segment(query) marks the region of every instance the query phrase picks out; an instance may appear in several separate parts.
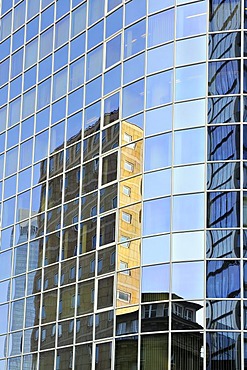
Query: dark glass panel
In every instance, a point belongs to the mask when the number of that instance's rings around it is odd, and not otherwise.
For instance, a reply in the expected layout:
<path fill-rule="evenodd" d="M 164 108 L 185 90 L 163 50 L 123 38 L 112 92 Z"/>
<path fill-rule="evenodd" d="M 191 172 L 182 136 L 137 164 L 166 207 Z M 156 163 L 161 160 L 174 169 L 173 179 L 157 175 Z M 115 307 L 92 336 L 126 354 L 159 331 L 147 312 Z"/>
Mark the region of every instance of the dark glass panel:
<path fill-rule="evenodd" d="M 62 262 L 61 265 L 61 270 L 60 285 L 66 285 L 70 283 L 75 282 L 76 278 L 76 274 L 77 266 L 76 259 L 72 259 L 72 260 Z M 55 274 L 53 274 L 53 281 L 55 280 L 54 278 Z"/>
<path fill-rule="evenodd" d="M 240 41 L 241 43 L 240 36 L 240 32 L 236 33 L 230 32 L 232 33 L 220 33 L 214 34 L 209 36 L 209 59 L 213 59 L 230 58 L 240 57 Z"/>
<path fill-rule="evenodd" d="M 76 300 L 75 291 L 75 285 L 69 285 L 71 286 L 64 287 L 60 289 L 59 305 L 58 310 L 59 308 L 59 319 L 63 319 L 71 317 L 74 317 L 75 311 L 75 304 Z M 78 302 L 77 300 L 77 304 L 78 306 Z M 56 303 L 55 306 L 56 308 Z"/>
<path fill-rule="evenodd" d="M 203 370 L 203 359 L 202 355 L 203 339 L 203 333 L 199 332 L 181 333 L 172 333 L 171 342 L 172 340 L 171 357 L 171 368 L 174 367 L 178 370 L 192 370 L 190 369 Z"/>
<path fill-rule="evenodd" d="M 207 334 L 206 340 L 207 342 L 206 350 L 207 349 L 206 357 L 207 361 L 207 368 L 212 369 L 216 369 L 227 370 L 229 369 L 234 370 L 238 370 L 241 366 L 241 355 L 240 334 L 232 332 L 212 332 Z"/>
<path fill-rule="evenodd" d="M 227 301 L 222 300 L 216 301 L 207 301 L 206 308 L 206 321 L 207 329 L 228 330 L 237 330 L 241 328 L 240 305 L 240 301 L 227 300 Z"/>
<path fill-rule="evenodd" d="M 96 228 L 97 224 L 95 218 L 88 221 L 83 222 L 80 226 L 80 238 L 79 253 L 83 253 L 88 252 L 96 248 Z"/>
<path fill-rule="evenodd" d="M 95 316 L 95 339 L 100 339 L 109 337 L 113 336 L 113 311 L 106 311 L 108 312 L 103 312 L 96 315 Z"/>
<path fill-rule="evenodd" d="M 89 315 L 91 316 L 84 316 L 76 320 L 76 343 L 85 342 L 93 339 L 93 315 Z M 90 369 L 91 370 L 91 366 Z"/>
<path fill-rule="evenodd" d="M 58 346 L 66 346 L 72 344 L 73 344 L 74 330 L 74 319 L 71 319 L 69 320 L 58 322 Z"/>
<path fill-rule="evenodd" d="M 77 308 L 77 315 L 80 315 L 93 312 L 94 302 L 94 282 L 93 280 L 89 280 L 89 281 L 81 283 L 78 284 Z"/>
<path fill-rule="evenodd" d="M 240 1 L 238 0 L 229 1 L 229 0 L 225 1 L 215 0 L 210 0 L 210 6 L 209 31 L 213 31 L 234 30 L 240 28 L 240 18 L 241 12 Z"/>
<path fill-rule="evenodd" d="M 99 344 L 96 345 L 95 362 L 95 370 L 111 370 L 111 366 L 112 348 L 112 344 L 110 341 L 109 343 L 105 343 Z"/>
<path fill-rule="evenodd" d="M 154 303 L 142 306 L 141 317 L 141 331 L 144 332 L 167 331 L 169 327 L 169 304 L 170 303 L 167 302 L 163 303 Z"/>
<path fill-rule="evenodd" d="M 42 325 L 41 333 L 41 337 L 42 339 L 40 344 L 40 348 L 41 350 L 54 348 L 55 347 L 56 331 L 56 324 L 51 324 L 43 326 Z"/>
<path fill-rule="evenodd" d="M 239 159 L 240 137 L 239 126 L 230 126 L 213 126 L 208 128 L 208 160 L 211 161 L 226 160 L 230 160 Z"/>
<path fill-rule="evenodd" d="M 92 277 L 94 277 L 95 273 L 95 253 L 91 253 L 80 257 L 79 259 L 78 276 L 78 280 L 83 280 Z"/>
<path fill-rule="evenodd" d="M 208 81 L 209 79 L 208 91 L 209 95 L 217 95 L 236 94 L 240 93 L 240 62 L 237 60 L 230 60 L 232 61 L 214 62 L 209 63 L 209 72 Z"/>
<path fill-rule="evenodd" d="M 168 334 L 161 335 L 157 335 L 141 336 L 141 370 L 151 370 L 149 369 L 161 370 L 168 369 Z"/>
<path fill-rule="evenodd" d="M 47 323 L 51 321 L 55 321 L 56 320 L 57 306 L 57 290 L 52 290 L 54 291 L 50 291 L 43 294 L 41 318 L 42 319 L 42 323 Z"/>
<path fill-rule="evenodd" d="M 108 211 L 117 207 L 117 194 L 118 188 L 117 184 L 114 184 L 105 188 L 101 189 L 100 194 L 100 213 L 102 213 Z"/>
<path fill-rule="evenodd" d="M 116 152 L 112 154 L 103 158 L 102 163 L 102 184 L 105 184 L 110 182 L 116 180 L 117 176 L 118 160 L 118 152 Z"/>
<path fill-rule="evenodd" d="M 207 194 L 207 200 L 208 206 L 207 211 L 207 227 L 216 228 L 221 227 L 219 228 L 240 227 L 240 193 L 236 192 L 212 192 Z"/>
<path fill-rule="evenodd" d="M 112 277 L 107 278 L 98 280 L 98 296 L 97 305 L 98 309 L 99 309 L 111 306 L 113 305 L 113 288 L 114 280 L 115 279 Z"/>
<path fill-rule="evenodd" d="M 60 370 L 68 370 L 70 367 L 71 369 L 71 365 L 73 362 L 73 347 L 70 347 L 66 348 L 57 350 L 56 367 Z"/>
<path fill-rule="evenodd" d="M 92 358 L 92 346 L 91 344 L 87 344 L 87 345 L 76 346 L 75 351 L 75 369 L 91 370 Z"/>
<path fill-rule="evenodd" d="M 206 257 L 211 258 L 240 258 L 240 230 L 207 230 Z"/>
<path fill-rule="evenodd" d="M 234 298 L 239 297 L 240 293 L 240 267 L 238 261 L 220 260 L 213 260 L 211 261 L 207 261 L 207 275 L 206 294 L 208 298 Z"/>
<path fill-rule="evenodd" d="M 235 162 L 229 162 L 231 163 L 223 162 L 218 162 L 214 163 L 209 163 L 207 166 L 207 188 L 211 190 L 222 189 L 240 189 L 240 167 L 239 163 Z"/>
<path fill-rule="evenodd" d="M 117 339 L 116 338 L 115 345 L 115 370 L 136 370 L 138 365 L 137 363 L 138 353 L 138 337 L 136 336 L 133 336 L 129 337 Z"/>
<path fill-rule="evenodd" d="M 53 368 L 54 364 L 54 351 L 48 351 L 40 354 L 39 361 L 39 370 L 46 370 L 50 368 Z"/>

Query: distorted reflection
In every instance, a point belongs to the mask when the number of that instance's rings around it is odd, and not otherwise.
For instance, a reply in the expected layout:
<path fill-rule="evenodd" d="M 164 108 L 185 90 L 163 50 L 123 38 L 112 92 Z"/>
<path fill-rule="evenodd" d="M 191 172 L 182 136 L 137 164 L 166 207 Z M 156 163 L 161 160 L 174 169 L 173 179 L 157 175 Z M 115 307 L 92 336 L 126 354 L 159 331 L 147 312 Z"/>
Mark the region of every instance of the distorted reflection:
<path fill-rule="evenodd" d="M 240 338 L 240 334 L 235 332 L 226 332 L 215 332 L 207 333 L 206 339 L 207 343 L 206 349 L 207 351 L 206 355 L 207 361 L 207 367 L 213 369 L 220 369 L 225 370 L 229 369 L 234 370 L 241 368 L 241 353 Z"/>
<path fill-rule="evenodd" d="M 208 329 L 227 330 L 237 330 L 241 328 L 240 301 L 227 300 L 219 300 L 215 301 L 211 300 L 207 301 L 206 308 L 206 324 Z"/>
<path fill-rule="evenodd" d="M 207 272 L 206 276 L 207 280 L 206 288 L 207 286 L 206 294 L 208 298 L 235 298 L 239 297 L 240 293 L 240 270 L 239 261 L 223 260 L 212 260 L 207 262 Z"/>
<path fill-rule="evenodd" d="M 240 140 L 240 130 L 239 126 L 233 126 L 223 125 L 221 126 L 212 126 L 208 128 L 208 160 L 211 161 L 230 160 L 239 159 L 240 144 L 239 140 Z"/>
<path fill-rule="evenodd" d="M 207 219 L 207 223 L 208 227 L 215 228 L 219 227 L 224 228 L 235 227 L 239 227 L 240 217 L 240 194 L 237 192 L 207 192 L 207 198 L 208 206 L 207 208 L 208 212 Z"/>
<path fill-rule="evenodd" d="M 197 332 L 181 333 L 173 333 L 171 338 L 172 342 L 171 355 L 171 366 L 179 370 L 192 370 L 190 369 L 203 370 L 203 333 L 198 331 Z"/>
<path fill-rule="evenodd" d="M 220 189 L 240 189 L 240 167 L 239 163 L 235 162 L 229 162 L 231 163 L 223 162 L 219 162 L 215 163 L 209 163 L 207 166 L 207 188 L 211 190 Z"/>
<path fill-rule="evenodd" d="M 240 101 L 239 97 L 231 96 L 224 96 L 226 97 L 221 97 L 209 98 L 208 101 L 208 124 L 226 123 L 239 122 L 240 120 Z"/>
<path fill-rule="evenodd" d="M 213 62 L 209 63 L 209 82 L 208 89 L 209 95 L 217 95 L 236 94 L 240 94 L 240 64 L 238 60 L 230 60 L 232 61 L 217 62 Z"/>
<path fill-rule="evenodd" d="M 206 256 L 209 258 L 240 258 L 240 230 L 207 230 L 206 235 L 207 233 Z"/>
<path fill-rule="evenodd" d="M 212 31 L 234 30 L 240 28 L 240 24 L 241 10 L 240 2 L 239 0 L 220 2 L 220 4 L 218 0 L 210 0 L 210 17 L 209 30 Z"/>
<path fill-rule="evenodd" d="M 240 41 L 241 43 L 240 37 L 240 33 L 234 32 L 230 32 L 232 33 L 219 33 L 213 34 L 209 36 L 209 59 L 234 58 L 239 57 L 240 57 Z"/>

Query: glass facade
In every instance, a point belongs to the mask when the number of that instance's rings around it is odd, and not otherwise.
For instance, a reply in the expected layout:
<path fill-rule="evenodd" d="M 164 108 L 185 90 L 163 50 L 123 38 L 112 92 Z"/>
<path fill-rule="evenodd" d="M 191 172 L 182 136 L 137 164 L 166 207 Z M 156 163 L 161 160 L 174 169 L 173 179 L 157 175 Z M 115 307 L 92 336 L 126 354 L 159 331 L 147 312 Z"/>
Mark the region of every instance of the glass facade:
<path fill-rule="evenodd" d="M 0 370 L 238 370 L 247 368 L 247 115 L 247 25 L 246 0 L 31 0 L 1 0 L 0 12 Z"/>

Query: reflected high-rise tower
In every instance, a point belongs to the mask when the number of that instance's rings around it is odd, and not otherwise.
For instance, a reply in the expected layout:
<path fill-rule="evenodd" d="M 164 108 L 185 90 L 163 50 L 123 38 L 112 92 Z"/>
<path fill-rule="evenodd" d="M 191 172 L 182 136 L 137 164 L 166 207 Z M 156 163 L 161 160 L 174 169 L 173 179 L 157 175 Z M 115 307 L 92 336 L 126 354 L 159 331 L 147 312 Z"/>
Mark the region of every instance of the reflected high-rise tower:
<path fill-rule="evenodd" d="M 212 0 L 192 1 L 176 0 L 2 0 L 0 10 L 0 370 L 229 370 L 246 369 L 246 248 L 247 238 L 246 121 L 246 47 L 247 21 L 245 0 Z"/>

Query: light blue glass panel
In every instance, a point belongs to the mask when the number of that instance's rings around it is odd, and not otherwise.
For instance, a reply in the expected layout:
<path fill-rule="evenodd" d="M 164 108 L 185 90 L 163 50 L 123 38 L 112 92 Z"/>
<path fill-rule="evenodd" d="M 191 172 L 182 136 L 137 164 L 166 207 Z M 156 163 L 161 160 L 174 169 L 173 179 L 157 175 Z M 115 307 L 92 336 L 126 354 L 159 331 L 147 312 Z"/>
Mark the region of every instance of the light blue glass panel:
<path fill-rule="evenodd" d="M 31 186 L 31 182 L 32 168 L 30 167 L 25 170 L 20 172 L 19 171 L 18 180 L 18 192 L 25 190 Z"/>
<path fill-rule="evenodd" d="M 103 41 L 104 26 L 104 22 L 102 19 L 102 21 L 98 23 L 92 27 L 88 30 L 87 48 L 88 50 L 90 49 L 96 45 Z"/>
<path fill-rule="evenodd" d="M 129 2 L 128 2 L 125 7 L 125 24 L 126 26 L 131 23 L 141 18 L 146 15 L 146 1 L 133 0 Z"/>
<path fill-rule="evenodd" d="M 162 135 L 156 136 L 146 139 L 145 144 L 145 152 L 144 163 L 145 171 L 152 170 L 164 167 L 171 165 L 171 135 L 169 132 L 168 134 L 164 134 Z"/>
<path fill-rule="evenodd" d="M 64 133 L 65 128 L 64 121 L 56 125 L 51 128 L 50 145 L 50 153 L 51 153 L 58 149 L 62 149 L 64 142 L 64 137 L 65 131 Z"/>
<path fill-rule="evenodd" d="M 52 70 L 52 56 L 48 56 L 48 57 L 41 61 L 39 65 L 39 73 L 38 77 L 39 81 L 47 77 L 51 74 Z"/>
<path fill-rule="evenodd" d="M 101 76 L 86 85 L 86 105 L 87 105 L 101 97 L 102 82 L 102 78 Z"/>
<path fill-rule="evenodd" d="M 160 1 L 154 0 L 148 0 L 148 12 L 150 13 L 158 11 L 168 7 L 174 4 L 174 0 L 158 0 Z"/>
<path fill-rule="evenodd" d="M 41 32 L 46 28 L 52 24 L 53 22 L 54 24 L 54 4 L 47 8 L 46 9 L 46 10 L 41 13 Z"/>
<path fill-rule="evenodd" d="M 145 20 L 142 21 L 137 23 L 130 27 L 125 30 L 124 39 L 124 56 L 125 58 L 130 56 L 138 52 L 139 52 L 145 48 L 146 24 Z"/>
<path fill-rule="evenodd" d="M 53 100 L 55 100 L 66 94 L 67 90 L 67 77 L 68 72 L 67 67 L 66 67 L 55 75 L 54 74 L 53 81 L 53 97 L 52 95 Z"/>
<path fill-rule="evenodd" d="M 68 114 L 70 114 L 82 108 L 83 106 L 83 87 L 82 87 L 73 92 L 69 94 L 68 110 Z"/>
<path fill-rule="evenodd" d="M 6 104 L 8 99 L 8 85 L 6 85 L 0 89 L 0 105 Z M 21 77 L 20 78 L 21 80 Z"/>
<path fill-rule="evenodd" d="M 104 8 L 105 2 L 101 0 L 89 0 L 89 13 L 88 15 L 89 25 L 93 24 L 95 22 L 102 17 L 103 17 L 104 13 Z"/>
<path fill-rule="evenodd" d="M 164 264 L 162 265 L 150 266 L 142 268 L 142 294 L 144 293 L 148 294 L 149 293 L 168 293 L 169 291 L 170 277 L 170 268 L 169 264 Z M 154 294 L 154 299 L 156 298 L 157 299 Z"/>
<path fill-rule="evenodd" d="M 82 55 L 85 51 L 85 33 L 83 33 L 83 34 L 79 36 L 73 40 L 71 41 L 70 46 L 70 59 L 71 61 Z"/>
<path fill-rule="evenodd" d="M 26 34 L 26 41 L 28 41 L 32 38 L 38 34 L 39 26 L 39 17 L 37 17 L 30 21 L 31 22 L 27 23 Z"/>
<path fill-rule="evenodd" d="M 31 165 L 32 161 L 33 147 L 33 139 L 29 139 L 20 145 L 20 154 L 19 165 L 19 169 L 21 169 L 30 165 Z"/>
<path fill-rule="evenodd" d="M 104 75 L 104 94 L 107 94 L 116 89 L 120 87 L 121 83 L 121 65 L 119 65 L 117 66 L 106 73 Z"/>
<path fill-rule="evenodd" d="M 22 28 L 18 30 L 18 31 L 13 34 L 12 48 L 12 52 L 16 50 L 21 46 L 23 45 L 24 41 L 24 27 L 22 27 Z"/>
<path fill-rule="evenodd" d="M 201 64 L 192 66 L 185 67 L 181 67 L 176 69 L 176 83 L 175 100 L 184 100 L 188 99 L 204 97 L 206 93 L 206 80 L 207 82 L 206 73 L 206 64 Z"/>
<path fill-rule="evenodd" d="M 121 6 L 121 8 L 117 10 L 113 13 L 109 15 L 106 19 L 106 36 L 107 38 L 122 28 L 123 24 L 123 9 Z"/>
<path fill-rule="evenodd" d="M 202 100 L 190 101 L 191 102 L 178 103 L 174 105 L 174 128 L 176 129 L 180 128 L 184 128 L 200 126 L 204 126 L 206 121 L 206 101 L 201 99 Z"/>
<path fill-rule="evenodd" d="M 6 278 L 10 277 L 11 271 L 11 262 L 12 252 L 11 250 L 0 254 L 1 258 L 1 267 L 0 278 L 1 280 Z M 8 203 L 7 201 L 6 203 Z"/>
<path fill-rule="evenodd" d="M 152 107 L 164 104 L 169 103 L 172 101 L 173 91 L 173 70 L 154 75 L 147 78 L 147 108 L 151 108 Z"/>
<path fill-rule="evenodd" d="M 207 13 L 207 5 L 206 1 L 202 1 L 186 5 L 180 6 L 177 9 L 176 34 L 177 38 L 206 33 L 207 27 L 206 17 Z"/>
<path fill-rule="evenodd" d="M 69 89 L 72 90 L 77 87 L 84 83 L 84 58 L 80 58 L 80 59 L 70 65 L 70 70 L 69 85 Z"/>
<path fill-rule="evenodd" d="M 20 119 L 20 112 L 21 102 L 21 98 L 17 98 L 17 99 L 11 102 L 9 106 L 9 118 L 8 125 L 9 127 L 13 125 L 19 121 Z"/>
<path fill-rule="evenodd" d="M 20 76 L 10 82 L 10 99 L 12 99 L 21 93 L 22 87 L 22 76 Z"/>
<path fill-rule="evenodd" d="M 121 53 L 121 35 L 119 35 L 107 42 L 106 45 L 106 68 L 108 68 L 114 64 L 120 61 Z"/>
<path fill-rule="evenodd" d="M 187 262 L 185 263 L 174 263 L 172 266 L 172 293 L 180 298 L 185 299 L 199 299 L 204 297 L 204 262 Z"/>
<path fill-rule="evenodd" d="M 144 199 L 155 197 L 159 197 L 163 196 L 168 195 L 171 193 L 171 170 L 169 169 L 167 170 L 159 171 L 148 173 L 144 175 Z"/>
<path fill-rule="evenodd" d="M 33 89 L 29 91 L 23 95 L 23 101 L 22 114 L 22 118 L 25 118 L 33 113 L 34 113 L 35 107 L 35 98 L 36 88 L 33 88 Z"/>
<path fill-rule="evenodd" d="M 160 263 L 169 261 L 170 257 L 170 235 L 161 235 L 163 236 L 159 236 L 148 238 L 144 238 L 142 241 L 142 254 L 141 252 L 142 260 L 142 264 L 149 264 Z"/>
<path fill-rule="evenodd" d="M 32 67 L 32 68 L 25 72 L 24 77 L 24 91 L 31 87 L 31 86 L 35 85 L 36 81 L 36 78 L 37 66 Z"/>
<path fill-rule="evenodd" d="M 68 63 L 68 44 L 67 44 L 55 52 L 54 57 L 54 72 L 61 68 Z"/>
<path fill-rule="evenodd" d="M 35 162 L 40 160 L 46 157 L 47 156 L 48 146 L 48 132 L 47 130 L 36 136 L 35 141 L 35 147 L 34 160 Z"/>
<path fill-rule="evenodd" d="M 142 53 L 124 62 L 124 84 L 126 84 L 144 75 L 145 61 L 145 55 L 146 54 Z"/>
<path fill-rule="evenodd" d="M 41 34 L 40 39 L 40 53 L 39 55 L 40 59 L 44 57 L 50 53 L 53 49 L 53 34 L 54 28 L 52 27 L 48 29 L 48 30 Z"/>
<path fill-rule="evenodd" d="M 66 98 L 63 98 L 52 105 L 52 124 L 64 118 L 64 117 L 66 113 Z"/>
<path fill-rule="evenodd" d="M 169 232 L 170 230 L 170 198 L 162 198 L 160 199 L 144 202 L 143 209 L 143 234 L 146 235 L 152 235 L 150 234 Z"/>
<path fill-rule="evenodd" d="M 117 6 L 121 4 L 122 2 L 122 0 L 108 0 L 108 4 L 107 9 L 109 11 L 113 9 Z"/>
<path fill-rule="evenodd" d="M 10 62 L 9 58 L 7 59 L 3 62 L 1 62 L 0 67 L 0 85 L 2 85 L 6 82 L 8 81 L 9 77 L 9 68 Z"/>
<path fill-rule="evenodd" d="M 7 124 L 7 106 L 3 106 L 5 107 L 0 108 L 0 131 L 4 130 L 6 128 Z"/>
<path fill-rule="evenodd" d="M 169 105 L 164 107 L 151 110 L 146 112 L 146 136 L 149 135 L 159 133 L 164 131 L 171 130 L 172 126 L 172 107 L 173 106 Z"/>
<path fill-rule="evenodd" d="M 174 164 L 184 164 L 196 162 L 203 162 L 205 159 L 205 128 L 198 128 L 200 129 L 195 129 L 179 131 L 176 131 L 174 135 Z"/>
<path fill-rule="evenodd" d="M 11 39 L 9 36 L 9 38 L 0 44 L 0 60 L 1 60 L 8 56 L 10 52 L 10 43 Z"/>
<path fill-rule="evenodd" d="M 38 96 L 37 107 L 38 109 L 42 108 L 46 105 L 50 103 L 51 85 L 51 77 L 40 84 L 38 86 Z"/>
<path fill-rule="evenodd" d="M 68 41 L 69 35 L 69 20 L 70 20 L 69 16 L 66 16 L 57 23 L 56 22 L 55 31 L 55 48 L 59 47 L 60 46 L 67 41 Z"/>
<path fill-rule="evenodd" d="M 15 30 L 23 24 L 25 20 L 25 15 L 26 1 L 22 1 L 18 6 L 14 8 L 14 25 L 13 23 L 14 30 Z"/>
<path fill-rule="evenodd" d="M 15 198 L 12 198 L 7 201 L 3 202 L 3 212 L 2 227 L 5 227 L 10 225 L 14 223 L 15 213 Z M 3 263 L 3 266 L 5 266 L 5 263 Z M 3 273 L 5 270 L 4 268 Z M 9 276 L 4 276 L 7 277 Z"/>
<path fill-rule="evenodd" d="M 102 72 L 102 57 L 103 49 L 102 45 L 95 49 L 87 55 L 87 80 L 91 79 L 92 78 Z"/>
<path fill-rule="evenodd" d="M 169 43 L 169 44 L 152 49 L 148 51 L 147 68 L 147 72 L 150 73 L 157 72 L 163 70 L 167 68 L 173 67 L 174 51 L 174 45 L 173 43 Z"/>
<path fill-rule="evenodd" d="M 143 110 L 144 106 L 144 80 L 141 80 L 128 86 L 123 89 L 123 117 L 125 117 L 136 113 L 139 111 Z"/>
<path fill-rule="evenodd" d="M 86 26 L 86 10 L 87 2 L 86 2 L 72 12 L 71 27 L 71 37 L 75 36 L 76 35 L 84 30 Z"/>
<path fill-rule="evenodd" d="M 199 62 L 207 60 L 206 59 L 206 55 L 207 43 L 206 36 L 200 36 L 202 37 L 197 37 L 190 39 L 178 41 L 176 43 L 176 65 L 187 64 Z"/>
<path fill-rule="evenodd" d="M 32 1 L 28 1 L 27 4 L 28 9 L 27 12 L 27 18 L 29 19 L 33 17 L 33 16 L 39 12 L 40 6 L 40 2 Z"/>
<path fill-rule="evenodd" d="M 173 225 L 173 231 L 186 230 L 194 230 L 203 229 L 205 225 L 204 224 L 204 194 L 195 194 L 191 195 L 175 196 L 173 199 L 173 215 L 172 219 Z"/>
<path fill-rule="evenodd" d="M 4 194 L 3 198 L 5 199 L 15 195 L 16 193 L 16 188 L 17 176 L 15 175 L 10 177 L 6 179 L 5 178 L 4 185 Z"/>
<path fill-rule="evenodd" d="M 31 117 L 21 123 L 21 141 L 26 139 L 32 135 L 33 135 L 34 131 L 34 117 Z"/>
<path fill-rule="evenodd" d="M 62 0 L 57 0 L 56 5 L 56 19 L 58 19 L 68 12 L 70 9 L 70 1 L 66 2 Z"/>
<path fill-rule="evenodd" d="M 192 232 L 188 233 L 174 233 L 172 237 L 172 261 L 183 261 L 189 260 L 204 259 L 204 232 Z"/>
<path fill-rule="evenodd" d="M 194 166 L 178 167 L 174 168 L 173 187 L 173 192 L 176 193 L 182 193 L 191 192 L 204 191 L 205 175 L 205 166 L 203 165 L 198 165 Z"/>
<path fill-rule="evenodd" d="M 35 132 L 37 133 L 46 128 L 49 126 L 50 116 L 50 107 L 48 107 L 37 113 L 36 118 L 36 128 Z"/>
<path fill-rule="evenodd" d="M 7 131 L 7 148 L 5 149 L 8 149 L 13 146 L 17 144 L 18 144 L 19 138 L 19 125 L 18 125 Z"/>
<path fill-rule="evenodd" d="M 174 9 L 170 9 L 170 10 L 165 11 L 149 17 L 148 26 L 149 33 L 148 34 L 148 47 L 154 46 L 174 39 Z"/>
<path fill-rule="evenodd" d="M 23 68 L 23 48 L 12 55 L 11 68 L 11 77 L 15 77 L 17 75 L 22 72 Z M 26 50 L 27 54 L 28 52 L 28 46 Z M 28 58 L 29 54 L 27 55 L 26 53 L 26 58 Z M 33 57 L 31 57 L 31 58 L 33 62 Z M 33 63 L 29 64 L 30 65 Z"/>
<path fill-rule="evenodd" d="M 37 62 L 38 44 L 38 38 L 36 38 L 28 44 L 26 45 L 25 58 L 25 68 L 27 68 L 31 66 L 32 65 Z"/>
<path fill-rule="evenodd" d="M 12 16 L 12 12 L 10 12 L 4 16 L 1 20 L 0 37 L 1 41 L 2 40 L 10 34 L 11 30 Z"/>

